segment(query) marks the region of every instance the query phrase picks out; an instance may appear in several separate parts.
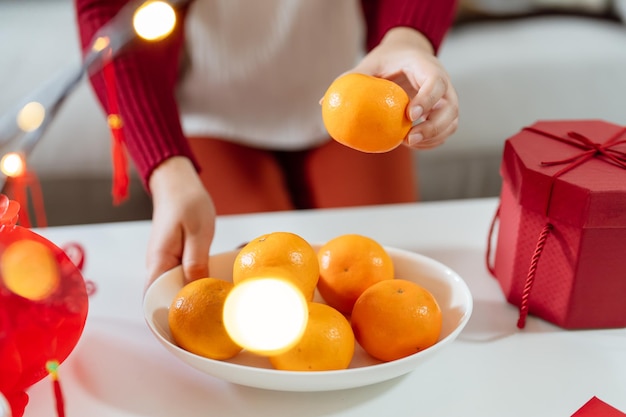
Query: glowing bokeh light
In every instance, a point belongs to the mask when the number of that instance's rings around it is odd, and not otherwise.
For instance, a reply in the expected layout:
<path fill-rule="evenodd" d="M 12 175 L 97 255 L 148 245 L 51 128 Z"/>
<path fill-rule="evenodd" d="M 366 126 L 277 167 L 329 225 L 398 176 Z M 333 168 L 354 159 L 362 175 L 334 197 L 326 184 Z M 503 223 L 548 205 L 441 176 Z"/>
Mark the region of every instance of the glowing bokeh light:
<path fill-rule="evenodd" d="M 44 120 L 46 112 L 44 107 L 41 103 L 37 102 L 29 102 L 20 110 L 15 121 L 20 129 L 25 132 L 30 132 L 35 130 L 40 127 Z"/>
<path fill-rule="evenodd" d="M 144 39 L 153 41 L 162 39 L 168 36 L 174 29 L 176 22 L 176 14 L 171 5 L 163 1 L 148 1 L 138 8 L 133 17 L 133 26 L 137 34 Z"/>
<path fill-rule="evenodd" d="M 22 239 L 12 243 L 5 249 L 0 258 L 0 270 L 5 286 L 14 293 L 25 298 L 36 301 L 44 299 L 51 295 L 59 287 L 60 277 L 58 266 L 54 255 L 50 249 L 42 243 L 27 239 Z"/>
<path fill-rule="evenodd" d="M 226 300 L 224 307 L 224 325 L 231 338 L 238 344 L 249 351 L 266 356 L 274 355 L 285 351 L 297 343 L 303 335 L 308 319 L 308 304 L 301 292 L 292 284 L 278 278 L 265 278 L 261 279 L 248 279 L 237 284 L 230 293 Z"/>
<path fill-rule="evenodd" d="M 0 170 L 5 176 L 10 177 L 18 177 L 24 174 L 26 169 L 25 162 L 23 158 L 20 154 L 13 152 L 4 155 L 0 161 Z"/>
<path fill-rule="evenodd" d="M 108 37 L 104 36 L 99 36 L 93 43 L 92 50 L 96 52 L 102 51 L 103 50 L 110 45 L 110 40 Z"/>

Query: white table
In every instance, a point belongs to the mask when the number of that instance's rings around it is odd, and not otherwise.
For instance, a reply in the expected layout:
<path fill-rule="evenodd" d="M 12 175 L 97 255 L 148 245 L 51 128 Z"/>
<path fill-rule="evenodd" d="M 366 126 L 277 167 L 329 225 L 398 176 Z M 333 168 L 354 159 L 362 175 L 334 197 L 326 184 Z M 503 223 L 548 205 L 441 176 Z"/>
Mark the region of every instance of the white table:
<path fill-rule="evenodd" d="M 97 283 L 97 292 L 90 300 L 90 310 L 84 333 L 76 348 L 60 369 L 68 417 L 182 417 L 217 416 L 294 417 L 339 416 L 343 417 L 392 416 L 550 416 L 569 416 L 594 395 L 621 410 L 626 412 L 626 329 L 590 331 L 565 331 L 531 316 L 524 331 L 516 330 L 517 309 L 505 302 L 496 280 L 489 275 L 484 261 L 489 225 L 497 204 L 496 198 L 376 207 L 290 212 L 219 217 L 212 253 L 229 250 L 261 234 L 279 230 L 295 232 L 312 242 L 321 242 L 343 233 L 361 233 L 372 237 L 386 245 L 413 250 L 434 258 L 452 267 L 467 281 L 475 300 L 474 314 L 460 338 L 440 354 L 404 377 L 368 387 L 334 392 L 290 393 L 268 391 L 233 385 L 199 373 L 170 355 L 150 333 L 143 319 L 141 304 L 145 274 L 144 262 L 150 222 L 138 222 L 49 228 L 36 231 L 60 246 L 74 240 L 86 248 L 85 278 Z M 26 417 L 54 416 L 54 405 L 50 380 L 45 379 L 30 389 L 31 400 Z"/>

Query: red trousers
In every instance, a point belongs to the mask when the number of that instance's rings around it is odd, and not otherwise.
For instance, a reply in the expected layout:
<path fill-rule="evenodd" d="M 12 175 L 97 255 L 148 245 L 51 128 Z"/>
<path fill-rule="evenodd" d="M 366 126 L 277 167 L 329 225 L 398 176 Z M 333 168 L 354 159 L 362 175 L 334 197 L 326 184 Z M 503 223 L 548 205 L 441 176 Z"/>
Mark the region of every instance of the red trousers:
<path fill-rule="evenodd" d="M 253 148 L 213 138 L 189 138 L 190 144 L 201 168 L 200 177 L 213 198 L 218 214 L 229 214 L 315 208 L 324 208 L 414 202 L 418 199 L 411 149 L 402 145 L 389 153 L 369 154 L 354 150 L 331 140 L 319 147 L 303 151 L 272 151 Z"/>

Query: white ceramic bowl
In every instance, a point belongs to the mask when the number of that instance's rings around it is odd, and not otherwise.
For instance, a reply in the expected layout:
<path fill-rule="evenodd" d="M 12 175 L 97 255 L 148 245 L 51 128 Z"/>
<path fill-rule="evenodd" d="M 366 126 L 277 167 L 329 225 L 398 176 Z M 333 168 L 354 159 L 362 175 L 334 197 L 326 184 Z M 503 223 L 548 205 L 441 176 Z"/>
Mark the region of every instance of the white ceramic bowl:
<path fill-rule="evenodd" d="M 471 315 L 473 302 L 469 289 L 461 277 L 451 269 L 432 259 L 410 251 L 386 247 L 394 262 L 396 277 L 416 282 L 432 292 L 442 309 L 443 325 L 439 341 L 429 348 L 404 358 L 389 362 L 381 362 L 372 358 L 357 345 L 354 357 L 348 370 L 306 372 L 273 370 L 268 359 L 244 351 L 234 358 L 226 361 L 211 360 L 185 351 L 173 342 L 169 329 L 167 317 L 169 305 L 183 285 L 182 267 L 178 266 L 159 277 L 147 290 L 144 300 L 144 313 L 147 324 L 160 343 L 175 356 L 197 370 L 236 384 L 267 389 L 287 391 L 325 391 L 358 387 L 385 381 L 406 374 L 433 357 L 455 339 L 467 323 Z M 233 263 L 238 250 L 210 256 L 210 266 L 211 276 L 231 281 Z M 316 301 L 323 301 L 317 294 Z"/>

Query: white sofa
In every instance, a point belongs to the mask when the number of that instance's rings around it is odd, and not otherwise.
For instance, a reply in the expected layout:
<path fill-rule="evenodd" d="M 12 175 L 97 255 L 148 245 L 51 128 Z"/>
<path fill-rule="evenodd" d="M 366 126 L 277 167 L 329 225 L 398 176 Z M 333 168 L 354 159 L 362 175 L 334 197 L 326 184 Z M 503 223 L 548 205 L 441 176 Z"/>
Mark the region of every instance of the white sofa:
<path fill-rule="evenodd" d="M 506 14 L 486 15 L 458 22 L 445 41 L 439 54 L 459 92 L 461 120 L 457 133 L 438 149 L 416 153 L 422 200 L 430 200 L 493 196 L 499 193 L 500 178 L 498 173 L 503 141 L 523 127 L 541 119 L 598 118 L 626 125 L 626 26 L 620 20 L 586 14 L 545 14 L 516 16 L 508 9 Z M 30 164 L 42 183 L 49 225 L 150 218 L 151 213 L 150 199 L 134 175 L 130 201 L 114 208 L 111 198 L 110 138 L 101 112 L 85 80 L 67 100 L 45 136 L 33 152 Z M 0 114 L 59 72 L 78 62 L 79 52 L 71 0 L 3 0 L 0 7 Z M 520 1 L 491 0 L 492 4 L 519 5 Z"/>
<path fill-rule="evenodd" d="M 418 155 L 418 163 L 423 200 L 498 195 L 500 186 L 499 167 L 504 139 L 538 120 L 555 119 L 601 119 L 620 124 L 626 124 L 626 21 L 626 0 L 608 0 L 462 0 L 462 4 L 474 5 L 473 18 L 458 23 L 447 38 L 440 52 L 440 58 L 447 68 L 459 94 L 460 106 L 460 124 L 457 133 L 441 147 Z"/>

